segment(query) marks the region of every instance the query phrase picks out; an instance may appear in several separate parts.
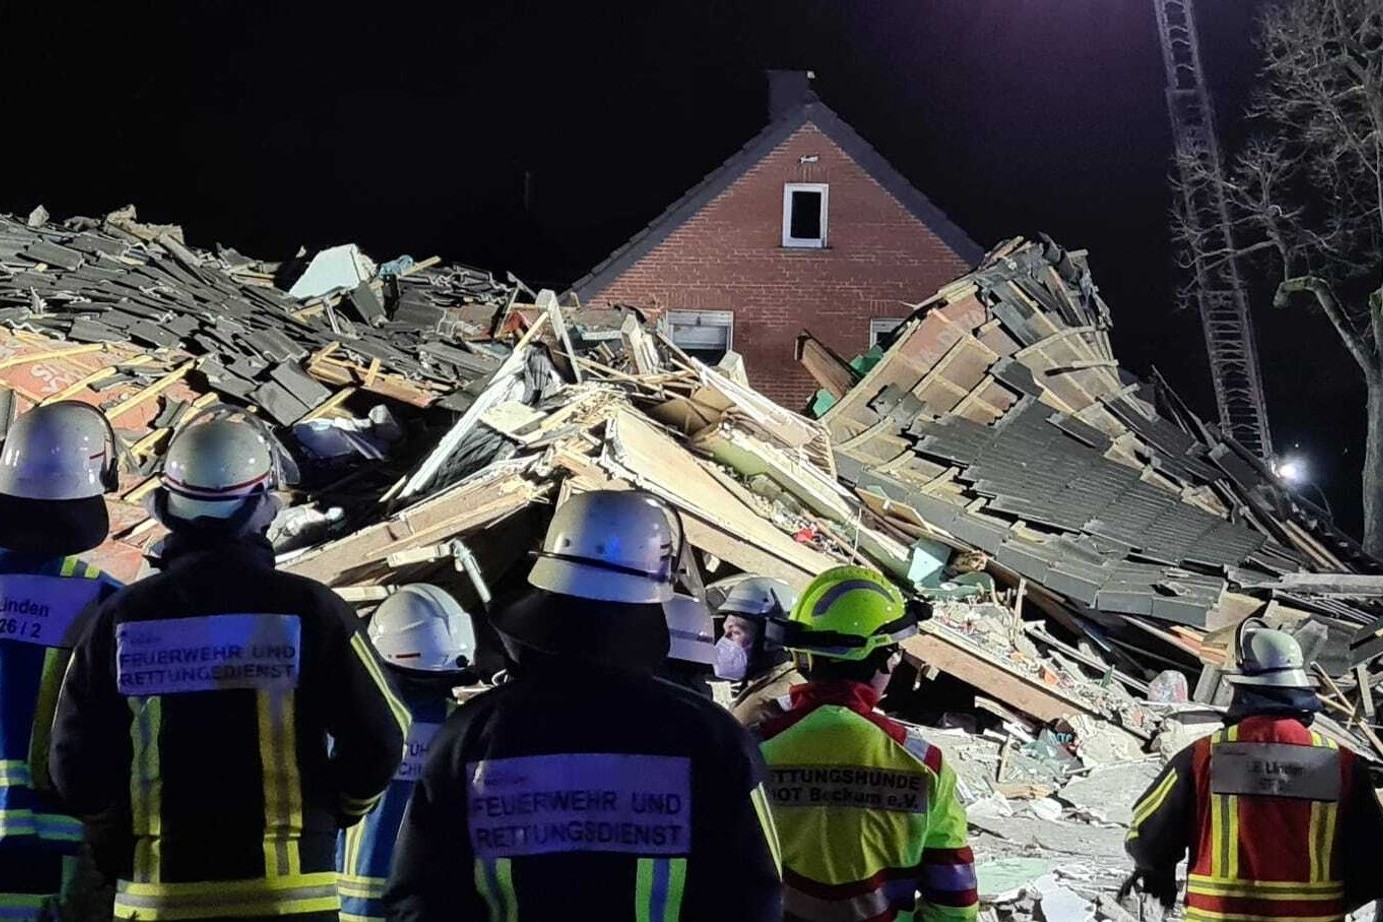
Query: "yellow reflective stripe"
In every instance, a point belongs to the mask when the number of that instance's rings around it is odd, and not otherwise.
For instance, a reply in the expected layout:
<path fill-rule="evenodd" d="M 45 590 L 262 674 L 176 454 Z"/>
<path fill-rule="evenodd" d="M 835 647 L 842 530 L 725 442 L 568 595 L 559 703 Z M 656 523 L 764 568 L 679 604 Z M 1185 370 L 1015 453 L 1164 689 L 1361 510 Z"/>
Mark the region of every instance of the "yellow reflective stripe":
<path fill-rule="evenodd" d="M 488 908 L 491 922 L 518 922 L 517 900 L 512 883 L 511 858 L 502 858 L 491 861 L 476 859 L 474 867 L 474 873 L 476 886 Z"/>
<path fill-rule="evenodd" d="M 266 877 L 271 880 L 301 875 L 301 862 L 299 844 L 303 824 L 300 776 L 295 743 L 295 696 L 293 691 L 259 690 L 256 694 L 259 743 L 264 804 L 264 825 L 263 844 Z"/>
<path fill-rule="evenodd" d="M 338 888 L 342 895 L 362 899 L 377 899 L 383 895 L 386 885 L 386 880 L 382 878 L 360 876 L 352 874 L 343 873 L 338 876 Z"/>
<path fill-rule="evenodd" d="M 1221 879 L 1234 879 L 1238 877 L 1239 854 L 1238 838 L 1239 834 L 1239 798 L 1235 795 L 1211 795 L 1211 816 L 1212 876 Z M 1214 744 L 1226 741 L 1232 742 L 1237 741 L 1239 728 L 1237 724 L 1217 732 L 1212 738 L 1212 758 Z"/>
<path fill-rule="evenodd" d="M 1232 889 L 1223 889 L 1188 883 L 1188 892 L 1196 895 L 1234 898 L 1238 897 L 1274 901 L 1335 901 L 1343 895 L 1343 888 L 1337 888 L 1329 892 L 1315 892 L 1295 890 L 1261 890 L 1250 887 L 1244 887 Z"/>
<path fill-rule="evenodd" d="M 344 922 L 385 922 L 385 917 L 379 916 L 367 916 L 341 911 L 338 918 Z"/>
<path fill-rule="evenodd" d="M 1132 816 L 1131 831 L 1139 826 L 1160 807 L 1175 785 L 1177 778 L 1176 769 L 1171 769 L 1164 780 L 1140 802 L 1135 805 Z"/>
<path fill-rule="evenodd" d="M 686 858 L 674 858 L 669 860 L 669 872 L 668 889 L 663 918 L 662 922 L 677 922 L 681 916 L 681 905 L 685 886 L 686 868 Z"/>
<path fill-rule="evenodd" d="M 762 782 L 752 790 L 750 796 L 765 838 L 769 846 L 774 863 L 781 879 L 782 860 L 780 842 L 770 807 L 767 802 L 766 794 Z"/>
<path fill-rule="evenodd" d="M 80 562 L 78 557 L 70 556 L 64 559 L 61 566 L 60 573 L 61 577 L 69 577 L 73 576 L 75 569 Z"/>
<path fill-rule="evenodd" d="M 161 731 L 161 696 L 128 699 L 131 710 L 132 764 L 130 787 L 133 823 L 132 830 L 136 836 L 134 856 L 134 877 L 137 882 L 159 882 L 161 870 L 161 772 L 159 752 L 159 738 Z"/>
<path fill-rule="evenodd" d="M 1232 913 L 1223 913 L 1200 908 L 1186 907 L 1185 918 L 1191 922 L 1262 922 L 1340 922 L 1342 917 L 1338 912 L 1313 916 L 1288 916 L 1274 915 L 1270 916 Z"/>
<path fill-rule="evenodd" d="M 1237 891 L 1244 891 L 1249 895 L 1255 896 L 1270 892 L 1280 892 L 1300 895 L 1306 898 L 1314 898 L 1343 894 L 1343 884 L 1337 881 L 1318 882 L 1302 881 L 1222 880 L 1204 875 L 1190 874 L 1188 878 L 1188 886 L 1197 892 L 1213 895 L 1237 895 Z"/>
<path fill-rule="evenodd" d="M 31 775 L 28 762 L 24 760 L 0 760 L 0 787 L 19 786 L 29 786 L 31 782 Z"/>
<path fill-rule="evenodd" d="M 400 700 L 396 697 L 384 676 L 373 654 L 360 634 L 356 633 L 351 636 L 351 646 L 385 699 L 406 741 L 411 722 L 410 713 Z"/>
<path fill-rule="evenodd" d="M 80 841 L 82 837 L 82 826 L 79 820 L 64 815 L 41 813 L 28 809 L 0 810 L 0 836 L 35 836 L 42 839 L 57 841 Z"/>
<path fill-rule="evenodd" d="M 341 880 L 345 881 L 359 869 L 358 857 L 361 835 L 361 824 L 356 824 L 345 829 Z"/>
<path fill-rule="evenodd" d="M 158 920 L 175 920 L 230 916 L 260 917 L 338 911 L 340 903 L 336 890 L 336 874 L 329 872 L 284 876 L 272 881 L 262 879 L 162 884 L 146 884 L 122 881 L 118 883 L 115 901 L 115 917 L 123 919 Z"/>
<path fill-rule="evenodd" d="M 178 882 L 157 884 L 122 881 L 118 882 L 118 890 L 121 894 L 135 897 L 194 902 L 223 896 L 236 899 L 247 899 L 259 897 L 276 898 L 281 895 L 294 895 L 292 891 L 328 887 L 334 889 L 337 878 L 335 871 L 307 873 L 271 881 L 256 878 L 239 880 Z"/>
<path fill-rule="evenodd" d="M 682 901 L 685 884 L 686 858 L 664 859 L 639 858 L 636 865 L 635 910 L 635 922 L 676 922 L 680 918 Z"/>
<path fill-rule="evenodd" d="M 652 922 L 653 918 L 651 905 L 654 870 L 654 859 L 640 858 L 636 864 L 635 897 L 635 922 Z"/>
<path fill-rule="evenodd" d="M 28 757 L 34 788 L 46 791 L 50 789 L 48 778 L 48 754 L 52 727 L 56 712 L 58 694 L 71 657 L 70 650 L 49 647 L 45 649 L 33 720 Z"/>

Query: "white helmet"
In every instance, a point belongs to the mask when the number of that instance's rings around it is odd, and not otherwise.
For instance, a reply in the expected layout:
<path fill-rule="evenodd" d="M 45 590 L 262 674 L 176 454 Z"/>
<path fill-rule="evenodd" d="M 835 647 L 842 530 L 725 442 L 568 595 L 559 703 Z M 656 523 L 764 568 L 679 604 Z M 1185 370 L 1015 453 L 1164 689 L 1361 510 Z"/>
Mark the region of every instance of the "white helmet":
<path fill-rule="evenodd" d="M 761 622 L 771 618 L 789 616 L 797 599 L 797 592 L 785 581 L 770 577 L 750 576 L 735 584 L 718 608 L 717 615 L 734 615 Z"/>
<path fill-rule="evenodd" d="M 675 594 L 662 605 L 670 639 L 668 658 L 694 664 L 713 665 L 715 661 L 715 647 L 714 626 L 709 608 L 701 601 L 689 595 Z"/>
<path fill-rule="evenodd" d="M 105 415 L 96 407 L 77 401 L 62 401 L 37 406 L 18 417 L 9 431 L 0 454 L 0 493 L 22 499 L 57 501 L 99 497 L 118 488 L 118 465 L 115 436 Z"/>
<path fill-rule="evenodd" d="M 474 628 L 470 617 L 450 594 L 431 584 L 413 584 L 405 586 L 385 599 L 373 613 L 368 628 L 368 635 L 378 653 L 388 664 L 405 669 L 429 672 L 452 672 L 464 668 L 473 657 L 476 644 Z"/>
<path fill-rule="evenodd" d="M 94 406 L 76 401 L 62 401 L 38 406 L 19 416 L 11 427 L 0 452 L 0 546 L 13 551 L 50 555 L 74 555 L 98 546 L 108 536 L 109 520 L 104 494 L 118 489 L 120 445 L 103 413 Z"/>
<path fill-rule="evenodd" d="M 1305 668 L 1303 653 L 1296 639 L 1284 631 L 1268 628 L 1260 618 L 1249 618 L 1240 624 L 1237 634 L 1235 673 L 1225 676 L 1230 684 L 1298 689 L 1309 689 L 1313 687 Z"/>
<path fill-rule="evenodd" d="M 236 515 L 250 498 L 271 493 L 285 481 L 284 453 L 263 421 L 237 408 L 221 405 L 204 411 L 186 422 L 175 432 L 164 459 L 161 486 L 166 498 L 167 513 L 187 523 L 200 518 L 228 519 Z"/>
<path fill-rule="evenodd" d="M 681 530 L 674 511 L 647 493 L 632 491 L 595 491 L 574 495 L 556 511 L 528 581 L 539 589 L 594 600 L 630 603 L 662 603 L 671 598 L 676 561 L 680 555 Z"/>

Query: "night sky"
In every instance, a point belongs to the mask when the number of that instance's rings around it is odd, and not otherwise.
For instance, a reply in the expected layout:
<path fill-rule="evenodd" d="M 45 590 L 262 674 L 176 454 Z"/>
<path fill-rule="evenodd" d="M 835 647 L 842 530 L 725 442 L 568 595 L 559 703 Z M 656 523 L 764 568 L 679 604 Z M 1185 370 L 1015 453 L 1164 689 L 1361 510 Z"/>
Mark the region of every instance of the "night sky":
<path fill-rule="evenodd" d="M 352 239 L 376 257 L 440 255 L 562 290 L 764 126 L 764 67 L 813 69 L 817 93 L 981 244 L 1045 230 L 1069 247 L 1089 249 L 1097 281 L 1114 312 L 1116 352 L 1135 373 L 1156 365 L 1203 416 L 1215 417 L 1198 317 L 1173 310 L 1166 176 L 1171 144 L 1151 0 L 680 0 L 628 3 L 456 3 L 375 5 L 367 16 L 334 4 L 0 4 L 6 114 L 0 211 L 23 213 L 42 201 L 54 215 L 99 214 L 132 201 L 145 219 L 180 223 L 195 246 L 221 242 L 269 260 Z M 1363 389 L 1356 370 L 1321 316 L 1276 312 L 1261 303 L 1254 309 L 1274 440 L 1280 452 L 1298 446 L 1347 529 L 1357 532 Z M 1251 38 L 1255 1 L 1202 0 L 1200 28 L 1224 132 L 1233 137 L 1257 64 Z"/>

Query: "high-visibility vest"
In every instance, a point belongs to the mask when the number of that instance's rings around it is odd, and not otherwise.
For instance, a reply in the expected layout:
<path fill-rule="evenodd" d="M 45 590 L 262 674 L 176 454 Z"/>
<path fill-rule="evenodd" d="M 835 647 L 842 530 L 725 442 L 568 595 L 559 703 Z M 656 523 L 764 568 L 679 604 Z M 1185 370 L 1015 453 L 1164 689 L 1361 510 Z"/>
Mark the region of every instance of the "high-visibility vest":
<path fill-rule="evenodd" d="M 1192 756 L 1197 832 L 1189 871 L 1186 918 L 1192 922 L 1244 922 L 1275 920 L 1327 922 L 1344 918 L 1344 890 L 1337 848 L 1339 809 L 1349 793 L 1351 753 L 1340 751 L 1335 742 L 1295 721 L 1254 716 L 1198 742 Z"/>
<path fill-rule="evenodd" d="M 399 771 L 375 807 L 358 823 L 339 833 L 337 851 L 338 889 L 341 899 L 341 922 L 383 922 L 386 916 L 382 900 L 391 865 L 393 851 L 405 810 L 424 761 L 431 738 L 456 705 L 431 693 L 427 699 L 420 701 L 416 695 L 401 696 L 413 718 Z"/>
<path fill-rule="evenodd" d="M 886 922 L 921 919 L 931 922 L 967 922 L 977 916 L 977 892 L 965 814 L 955 792 L 956 776 L 938 750 L 905 728 L 872 711 L 878 695 L 860 683 L 814 683 L 792 689 L 793 709 L 765 726 L 761 748 L 770 769 L 769 798 L 780 839 L 783 865 L 785 918 L 791 922 Z"/>
<path fill-rule="evenodd" d="M 82 841 L 82 822 L 57 811 L 48 790 L 48 748 L 53 711 L 70 654 L 71 631 L 77 614 L 89 603 L 119 588 L 119 583 L 76 557 L 39 557 L 0 551 L 0 920 L 37 918 L 44 899 L 56 898 Z"/>

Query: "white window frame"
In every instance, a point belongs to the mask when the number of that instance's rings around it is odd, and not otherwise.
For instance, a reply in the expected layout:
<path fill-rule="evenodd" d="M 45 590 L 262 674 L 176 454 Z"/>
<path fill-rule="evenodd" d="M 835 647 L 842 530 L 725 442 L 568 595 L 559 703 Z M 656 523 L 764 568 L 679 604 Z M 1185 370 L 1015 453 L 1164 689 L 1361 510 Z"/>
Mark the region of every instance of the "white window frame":
<path fill-rule="evenodd" d="M 706 326 L 725 329 L 725 352 L 734 351 L 734 312 L 727 310 L 695 310 L 673 309 L 665 314 L 667 338 L 680 348 L 687 349 L 676 338 L 676 326 Z"/>
<path fill-rule="evenodd" d="M 823 248 L 827 247 L 829 206 L 829 185 L 824 183 L 785 183 L 784 188 L 782 222 L 782 247 L 787 248 Z M 820 238 L 798 238 L 791 236 L 792 201 L 793 192 L 818 192 L 821 196 Z"/>
<path fill-rule="evenodd" d="M 869 348 L 879 344 L 881 339 L 891 334 L 905 322 L 906 318 L 891 318 L 882 317 L 878 318 L 871 318 L 869 322 Z"/>

